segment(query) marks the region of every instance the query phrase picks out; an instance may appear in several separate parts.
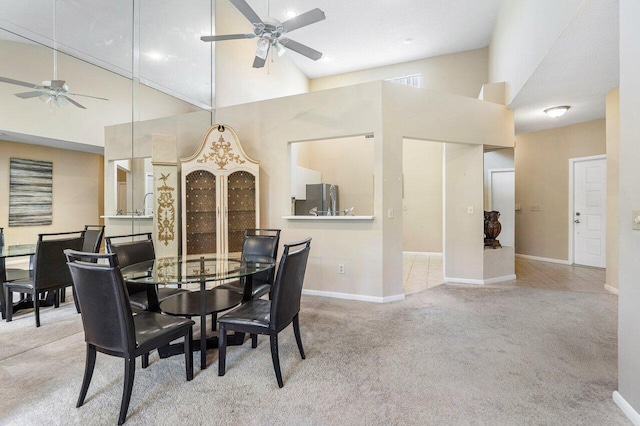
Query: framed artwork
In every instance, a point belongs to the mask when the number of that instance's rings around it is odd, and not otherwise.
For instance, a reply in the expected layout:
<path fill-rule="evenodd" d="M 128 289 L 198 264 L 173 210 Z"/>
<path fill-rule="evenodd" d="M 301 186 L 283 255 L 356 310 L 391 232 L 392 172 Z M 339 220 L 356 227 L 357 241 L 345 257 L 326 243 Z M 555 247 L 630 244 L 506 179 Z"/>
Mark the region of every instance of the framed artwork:
<path fill-rule="evenodd" d="M 53 166 L 52 162 L 10 158 L 9 219 L 9 226 L 39 226 L 52 224 L 52 172 Z"/>

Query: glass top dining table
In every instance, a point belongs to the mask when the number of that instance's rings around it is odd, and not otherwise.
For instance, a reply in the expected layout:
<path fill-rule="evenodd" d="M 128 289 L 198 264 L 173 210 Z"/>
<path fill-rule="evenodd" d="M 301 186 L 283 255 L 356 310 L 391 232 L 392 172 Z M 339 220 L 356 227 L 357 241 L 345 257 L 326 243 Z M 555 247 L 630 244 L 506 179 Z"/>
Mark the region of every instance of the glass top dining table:
<path fill-rule="evenodd" d="M 201 350 L 201 369 L 206 369 L 206 349 L 217 347 L 217 336 L 207 337 L 206 317 L 208 312 L 204 309 L 208 299 L 210 303 L 212 297 L 219 299 L 220 311 L 228 309 L 252 299 L 252 289 L 253 275 L 259 272 L 265 271 L 275 267 L 275 260 L 268 257 L 253 259 L 256 261 L 244 261 L 239 254 L 212 254 L 166 257 L 159 258 L 134 264 L 121 268 L 122 275 L 126 282 L 138 284 L 146 284 L 149 310 L 161 312 L 160 306 L 155 289 L 157 285 L 173 285 L 188 286 L 194 284 L 199 285 L 201 303 L 199 312 L 200 320 L 200 345 L 194 345 L 194 350 Z M 242 295 L 229 290 L 216 289 L 215 286 L 224 282 L 238 279 L 243 282 L 244 291 Z M 184 346 L 180 344 L 159 349 L 160 356 L 164 357 L 179 354 Z M 245 333 L 238 333 L 228 337 L 228 345 L 240 345 L 244 343 Z M 185 311 L 184 316 L 190 316 L 194 313 Z M 214 287 L 207 291 L 207 285 Z M 179 297 L 180 295 L 168 297 Z"/>

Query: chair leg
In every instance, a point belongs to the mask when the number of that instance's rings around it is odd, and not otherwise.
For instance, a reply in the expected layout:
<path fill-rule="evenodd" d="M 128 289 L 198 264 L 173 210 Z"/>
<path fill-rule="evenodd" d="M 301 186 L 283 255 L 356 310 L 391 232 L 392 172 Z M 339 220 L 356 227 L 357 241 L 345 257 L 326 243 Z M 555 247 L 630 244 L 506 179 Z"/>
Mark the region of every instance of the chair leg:
<path fill-rule="evenodd" d="M 36 327 L 40 327 L 40 311 L 39 313 L 40 307 L 40 300 L 37 291 L 34 295 L 33 301 L 35 314 L 36 326 Z"/>
<path fill-rule="evenodd" d="M 226 361 L 226 356 L 227 334 L 224 324 L 221 324 L 219 328 L 218 337 L 218 349 L 219 353 L 218 356 L 219 367 L 218 376 L 225 376 L 226 365 L 225 367 Z"/>
<path fill-rule="evenodd" d="M 278 341 L 277 334 L 275 333 L 270 335 L 270 339 L 272 359 L 275 372 L 279 388 L 283 388 L 283 383 L 280 366 L 279 360 L 278 345 Z"/>
<path fill-rule="evenodd" d="M 60 304 L 61 294 L 62 289 L 56 289 L 58 290 L 54 290 L 54 308 L 59 308 Z"/>
<path fill-rule="evenodd" d="M 251 334 L 252 342 L 252 348 L 257 348 L 258 339 L 258 335 L 256 334 Z"/>
<path fill-rule="evenodd" d="M 189 330 L 185 337 L 184 347 L 185 357 L 186 375 L 187 381 L 191 381 L 193 378 L 193 347 L 192 349 L 193 343 L 193 332 L 192 327 L 189 327 Z"/>
<path fill-rule="evenodd" d="M 5 293 L 5 317 L 7 322 L 11 322 L 12 320 L 13 308 L 13 293 L 10 289 L 8 285 L 5 285 L 4 291 Z"/>
<path fill-rule="evenodd" d="M 125 360 L 125 378 L 120 412 L 118 422 L 119 425 L 122 425 L 125 421 L 128 408 L 130 401 L 134 379 L 135 373 L 135 357 L 131 357 Z"/>
<path fill-rule="evenodd" d="M 66 288 L 62 288 L 61 290 L 60 288 L 60 301 L 64 303 L 66 300 Z"/>
<path fill-rule="evenodd" d="M 299 350 L 302 359 L 306 359 L 304 352 L 302 343 L 301 338 L 299 326 L 299 317 L 297 313 L 293 319 L 293 325 L 294 333 Z"/>
<path fill-rule="evenodd" d="M 149 354 L 148 352 L 144 354 L 142 354 L 141 358 L 142 368 L 145 369 L 149 366 Z"/>
<path fill-rule="evenodd" d="M 212 313 L 211 317 L 212 321 L 211 331 L 216 331 L 217 325 L 217 313 Z"/>
<path fill-rule="evenodd" d="M 79 397 L 77 402 L 76 409 L 82 406 L 84 402 L 92 377 L 95 365 L 96 355 L 96 350 L 93 345 L 87 344 L 86 349 L 86 355 L 85 370 L 83 380 Z"/>

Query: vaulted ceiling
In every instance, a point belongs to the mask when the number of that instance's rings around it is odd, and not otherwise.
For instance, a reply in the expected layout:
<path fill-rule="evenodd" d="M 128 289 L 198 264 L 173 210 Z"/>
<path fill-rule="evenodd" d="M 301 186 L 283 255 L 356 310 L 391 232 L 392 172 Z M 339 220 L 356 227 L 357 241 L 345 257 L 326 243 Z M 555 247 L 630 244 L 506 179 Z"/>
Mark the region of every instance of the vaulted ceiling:
<path fill-rule="evenodd" d="M 140 22 L 140 75 L 154 86 L 170 93 L 180 91 L 200 105 L 211 104 L 211 80 L 196 71 L 211 63 L 211 48 L 198 37 L 212 33 L 210 17 L 199 12 L 211 9 L 212 0 L 187 0 L 183 2 L 137 0 L 137 12 L 133 10 L 131 0 L 56 0 L 56 27 L 51 20 L 53 0 L 32 0 L 24 1 L 0 0 L 0 26 L 42 43 L 53 36 L 71 51 L 89 61 L 124 74 L 133 72 L 130 47 L 133 35 L 130 30 L 132 19 Z M 324 53 L 324 58 L 316 62 L 295 54 L 287 55 L 310 79 L 489 46 L 502 0 L 318 0 L 311 2 L 300 0 L 246 0 L 259 16 L 286 20 L 289 10 L 299 14 L 316 7 L 325 11 L 327 19 L 291 33 L 291 38 Z M 542 130 L 604 117 L 604 95 L 618 84 L 618 0 L 585 0 L 574 19 L 567 26 L 509 106 L 515 110 L 516 133 Z M 561 119 L 550 119 L 541 111 L 553 105 L 571 105 L 573 109 Z M 172 67 L 192 69 L 191 78 L 178 81 L 172 78 Z M 153 66 L 159 60 L 164 62 L 163 67 Z"/>

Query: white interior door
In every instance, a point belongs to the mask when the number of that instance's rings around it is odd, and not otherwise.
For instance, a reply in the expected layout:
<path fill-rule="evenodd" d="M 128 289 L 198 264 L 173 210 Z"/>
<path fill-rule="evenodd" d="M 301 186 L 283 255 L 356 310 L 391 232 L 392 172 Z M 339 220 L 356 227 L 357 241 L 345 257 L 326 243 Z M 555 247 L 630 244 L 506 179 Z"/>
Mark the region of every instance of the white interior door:
<path fill-rule="evenodd" d="M 606 162 L 604 158 L 590 160 L 574 162 L 574 195 L 573 229 L 574 233 L 574 263 L 582 265 L 606 268 Z"/>
<path fill-rule="evenodd" d="M 513 169 L 494 169 L 489 170 L 490 180 L 490 205 L 492 210 L 500 212 L 500 216 L 499 221 L 502 227 L 502 230 L 498 238 L 502 246 L 506 246 L 513 247 L 515 242 L 515 175 Z"/>

